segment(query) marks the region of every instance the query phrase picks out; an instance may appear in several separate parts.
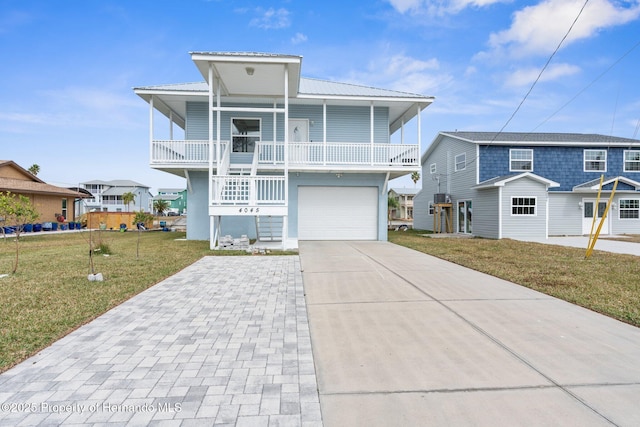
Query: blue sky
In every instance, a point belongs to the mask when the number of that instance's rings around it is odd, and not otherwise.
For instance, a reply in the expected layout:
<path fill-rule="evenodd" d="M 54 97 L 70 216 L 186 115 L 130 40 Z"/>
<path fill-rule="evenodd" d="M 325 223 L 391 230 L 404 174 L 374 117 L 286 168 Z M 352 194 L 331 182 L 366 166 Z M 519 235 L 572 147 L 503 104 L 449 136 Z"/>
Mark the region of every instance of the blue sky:
<path fill-rule="evenodd" d="M 552 0 L 540 1 L 478 0 L 262 1 L 191 0 L 175 1 L 149 0 L 124 1 L 96 0 L 0 0 L 0 159 L 13 160 L 25 168 L 37 162 L 41 169 L 39 177 L 49 183 L 72 186 L 87 180 L 132 179 L 156 189 L 160 187 L 185 187 L 185 180 L 149 168 L 148 105 L 133 93 L 132 87 L 203 80 L 189 56 L 189 51 L 250 51 L 302 55 L 302 76 L 412 92 L 437 97 L 422 115 L 422 152 L 442 130 L 497 131 L 505 126 L 584 5 L 584 0 Z M 640 118 L 640 0 L 589 0 L 572 30 L 505 131 L 580 132 L 637 138 Z M 392 182 L 392 186 L 414 185 L 409 179 Z"/>

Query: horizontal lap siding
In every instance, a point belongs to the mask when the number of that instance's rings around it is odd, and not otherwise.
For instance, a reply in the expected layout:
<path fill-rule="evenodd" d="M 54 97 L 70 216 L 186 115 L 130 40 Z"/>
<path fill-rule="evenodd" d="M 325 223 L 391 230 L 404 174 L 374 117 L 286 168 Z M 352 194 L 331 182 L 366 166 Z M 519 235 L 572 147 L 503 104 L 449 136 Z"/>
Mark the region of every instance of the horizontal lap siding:
<path fill-rule="evenodd" d="M 549 192 L 549 236 L 576 235 L 582 235 L 582 218 L 583 212 L 580 204 L 585 194 L 579 194 L 557 193 Z"/>
<path fill-rule="evenodd" d="M 479 237 L 496 239 L 499 238 L 499 188 L 493 188 L 479 191 L 473 200 L 473 214 L 472 219 L 473 235 Z"/>
<path fill-rule="evenodd" d="M 476 158 L 476 148 L 474 144 L 447 137 L 444 137 L 422 165 L 422 189 L 414 198 L 414 227 L 420 229 L 433 230 L 433 216 L 428 214 L 428 204 L 434 200 L 434 193 L 450 193 L 453 205 L 453 214 L 454 232 L 457 231 L 457 201 L 472 200 L 474 208 L 478 197 L 484 196 L 471 188 L 476 184 L 476 169 L 478 165 Z M 466 152 L 466 169 L 461 171 L 455 171 L 455 156 Z M 436 164 L 436 174 L 431 174 L 429 166 L 434 163 Z M 474 212 L 474 229 L 477 216 Z M 438 178 L 440 184 L 438 189 Z"/>
<path fill-rule="evenodd" d="M 503 238 L 525 239 L 535 239 L 546 238 L 547 193 L 546 186 L 538 182 L 526 178 L 522 178 L 508 183 L 503 187 L 502 196 L 503 203 L 502 212 L 502 222 Z M 511 214 L 512 201 L 512 197 L 536 197 L 536 216 L 515 216 Z"/>

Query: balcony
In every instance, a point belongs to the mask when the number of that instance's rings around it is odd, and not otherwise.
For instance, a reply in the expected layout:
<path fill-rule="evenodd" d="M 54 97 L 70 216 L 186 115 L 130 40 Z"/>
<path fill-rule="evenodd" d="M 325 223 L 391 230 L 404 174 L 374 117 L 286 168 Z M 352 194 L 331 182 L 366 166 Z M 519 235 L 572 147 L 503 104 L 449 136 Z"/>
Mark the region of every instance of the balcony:
<path fill-rule="evenodd" d="M 210 153 L 208 140 L 155 140 L 151 142 L 150 157 L 150 165 L 153 167 L 181 167 L 206 168 L 209 164 L 209 155 Z M 228 145 L 227 141 L 221 142 L 220 155 L 223 155 L 224 151 Z M 216 162 L 216 148 L 214 144 L 213 157 L 213 162 Z"/>
<path fill-rule="evenodd" d="M 229 175 L 225 176 L 213 176 L 211 183 L 210 215 L 285 215 L 287 208 L 285 186 L 286 182 L 284 176 L 261 176 L 239 175 Z"/>
<path fill-rule="evenodd" d="M 289 168 L 299 170 L 316 170 L 342 168 L 347 169 L 371 169 L 376 170 L 416 168 L 420 166 L 419 144 L 389 144 L 297 142 L 289 144 Z M 197 140 L 177 141 L 165 140 L 151 142 L 151 167 L 205 168 L 209 166 L 209 141 Z M 284 165 L 284 143 L 260 141 L 256 146 L 258 169 L 282 169 Z M 228 141 L 222 141 L 220 151 L 221 161 L 224 161 L 224 151 L 229 145 Z M 213 162 L 216 162 L 214 145 L 214 155 Z"/>

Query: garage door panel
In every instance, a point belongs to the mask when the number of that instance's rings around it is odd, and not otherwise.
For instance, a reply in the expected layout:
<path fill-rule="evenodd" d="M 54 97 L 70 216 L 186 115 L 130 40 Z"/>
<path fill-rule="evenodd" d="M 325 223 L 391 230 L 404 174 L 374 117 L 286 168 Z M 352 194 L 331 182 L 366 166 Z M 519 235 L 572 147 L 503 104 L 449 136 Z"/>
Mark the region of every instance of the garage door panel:
<path fill-rule="evenodd" d="M 308 187 L 298 187 L 298 239 L 303 240 L 378 240 L 378 198 L 377 187 Z"/>

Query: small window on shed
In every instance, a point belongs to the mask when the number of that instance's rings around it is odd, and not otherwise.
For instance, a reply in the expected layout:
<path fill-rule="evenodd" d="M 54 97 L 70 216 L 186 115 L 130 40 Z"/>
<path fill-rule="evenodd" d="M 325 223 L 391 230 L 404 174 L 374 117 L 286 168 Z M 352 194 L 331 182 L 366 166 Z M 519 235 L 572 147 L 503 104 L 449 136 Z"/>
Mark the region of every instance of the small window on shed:
<path fill-rule="evenodd" d="M 514 216 L 536 216 L 536 197 L 512 197 L 511 208 L 511 214 Z"/>

